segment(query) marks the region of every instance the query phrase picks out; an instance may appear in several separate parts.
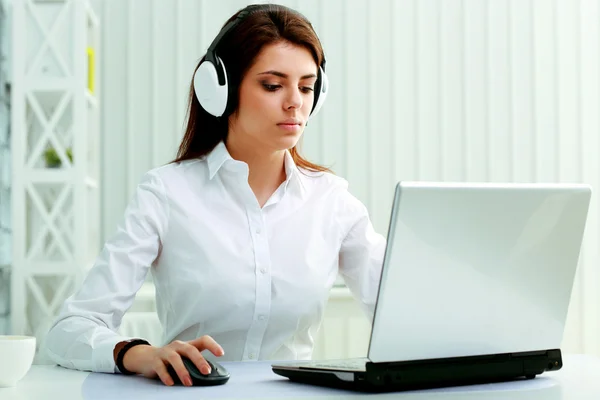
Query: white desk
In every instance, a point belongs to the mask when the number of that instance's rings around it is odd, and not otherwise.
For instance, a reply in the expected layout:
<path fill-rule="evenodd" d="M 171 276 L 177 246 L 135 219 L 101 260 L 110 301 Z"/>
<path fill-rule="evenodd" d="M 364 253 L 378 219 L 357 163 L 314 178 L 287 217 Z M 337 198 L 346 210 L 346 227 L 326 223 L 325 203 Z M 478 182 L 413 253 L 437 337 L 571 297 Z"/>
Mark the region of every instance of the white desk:
<path fill-rule="evenodd" d="M 373 395 L 348 392 L 291 383 L 286 379 L 273 374 L 267 362 L 249 363 L 223 363 L 233 373 L 230 381 L 224 386 L 208 388 L 196 387 L 166 387 L 159 382 L 139 377 L 132 377 L 109 374 L 93 374 L 65 369 L 55 366 L 34 365 L 25 378 L 12 388 L 0 388 L 0 400 L 56 399 L 69 400 L 126 399 L 130 398 L 159 399 L 240 399 L 294 398 L 308 400 L 318 398 L 324 399 L 361 398 L 365 397 L 412 399 L 426 399 L 430 398 L 450 400 L 465 399 L 557 400 L 562 399 L 585 399 L 596 400 L 600 399 L 600 358 L 580 355 L 564 355 L 564 367 L 560 371 L 544 373 L 533 380 L 528 381 L 460 387 L 425 391 L 402 392 Z"/>

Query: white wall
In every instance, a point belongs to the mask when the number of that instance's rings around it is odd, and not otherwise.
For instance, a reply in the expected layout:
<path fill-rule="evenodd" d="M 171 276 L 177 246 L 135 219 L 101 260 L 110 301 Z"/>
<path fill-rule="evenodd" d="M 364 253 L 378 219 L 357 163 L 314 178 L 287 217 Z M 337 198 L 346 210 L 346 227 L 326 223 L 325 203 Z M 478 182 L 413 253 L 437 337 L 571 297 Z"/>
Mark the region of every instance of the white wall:
<path fill-rule="evenodd" d="M 350 181 L 350 189 L 369 207 L 376 228 L 385 234 L 395 181 L 402 179 L 476 181 L 588 182 L 599 189 L 599 63 L 598 65 L 600 0 L 298 0 L 281 2 L 303 11 L 312 21 L 325 46 L 332 89 L 326 105 L 306 131 L 304 150 L 309 159 L 332 166 L 336 172 Z M 141 173 L 173 158 L 181 135 L 188 86 L 195 65 L 226 18 L 248 1 L 176 0 L 96 0 L 96 6 L 103 22 L 101 77 L 103 120 L 103 238 L 112 233 Z M 598 198 L 594 195 L 563 349 L 600 354 L 600 290 L 598 232 Z"/>

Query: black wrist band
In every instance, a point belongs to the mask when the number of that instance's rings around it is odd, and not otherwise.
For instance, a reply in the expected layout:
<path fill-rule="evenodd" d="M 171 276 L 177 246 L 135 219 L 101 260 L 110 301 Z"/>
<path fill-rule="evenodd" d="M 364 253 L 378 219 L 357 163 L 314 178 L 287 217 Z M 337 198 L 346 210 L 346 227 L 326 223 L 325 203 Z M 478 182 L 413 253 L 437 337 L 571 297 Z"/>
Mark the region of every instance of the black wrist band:
<path fill-rule="evenodd" d="M 117 356 L 116 365 L 122 374 L 127 375 L 134 375 L 134 373 L 126 369 L 123 364 L 124 355 L 129 349 L 137 345 L 151 345 L 148 341 L 141 339 L 136 339 L 127 343 L 120 351 Z"/>

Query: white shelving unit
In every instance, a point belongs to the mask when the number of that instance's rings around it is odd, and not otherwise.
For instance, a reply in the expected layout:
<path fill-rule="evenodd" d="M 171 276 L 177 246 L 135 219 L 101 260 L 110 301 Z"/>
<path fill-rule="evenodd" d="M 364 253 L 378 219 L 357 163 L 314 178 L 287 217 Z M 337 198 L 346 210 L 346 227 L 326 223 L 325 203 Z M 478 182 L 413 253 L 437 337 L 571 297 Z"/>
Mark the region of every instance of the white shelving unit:
<path fill-rule="evenodd" d="M 8 37 L 10 33 L 8 23 L 8 9 L 6 0 L 0 0 L 0 334 L 8 333 L 9 297 L 10 293 L 8 268 L 11 262 L 11 238 L 12 234 L 10 212 L 11 208 L 10 199 L 11 182 L 10 161 L 10 143 L 9 128 L 10 102 L 8 88 Z"/>
<path fill-rule="evenodd" d="M 87 0 L 13 0 L 12 5 L 12 76 L 11 107 L 13 260 L 11 270 L 11 327 L 13 333 L 35 335 L 38 339 L 38 346 L 42 346 L 46 333 L 64 299 L 78 287 L 98 251 L 99 211 L 99 129 L 97 53 L 100 47 L 99 21 Z"/>

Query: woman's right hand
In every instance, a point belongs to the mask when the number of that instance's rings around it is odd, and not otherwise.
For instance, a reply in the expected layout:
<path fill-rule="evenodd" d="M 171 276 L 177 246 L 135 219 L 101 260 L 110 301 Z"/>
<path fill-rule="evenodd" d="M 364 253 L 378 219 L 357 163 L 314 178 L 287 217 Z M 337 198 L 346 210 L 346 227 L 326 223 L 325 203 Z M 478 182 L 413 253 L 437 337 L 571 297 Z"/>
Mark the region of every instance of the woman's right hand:
<path fill-rule="evenodd" d="M 197 367 L 201 373 L 206 374 L 210 373 L 210 367 L 200 352 L 204 350 L 208 350 L 216 356 L 221 356 L 225 353 L 222 348 L 212 337 L 206 335 L 190 341 L 182 341 L 176 340 L 163 347 L 157 347 L 144 345 L 134 346 L 126 352 L 123 360 L 123 364 L 127 370 L 153 379 L 158 376 L 163 383 L 168 386 L 173 385 L 174 383 L 167 369 L 169 365 L 172 365 L 180 380 L 184 385 L 188 386 L 192 385 L 191 379 L 182 361 L 181 356 L 189 358 Z"/>

